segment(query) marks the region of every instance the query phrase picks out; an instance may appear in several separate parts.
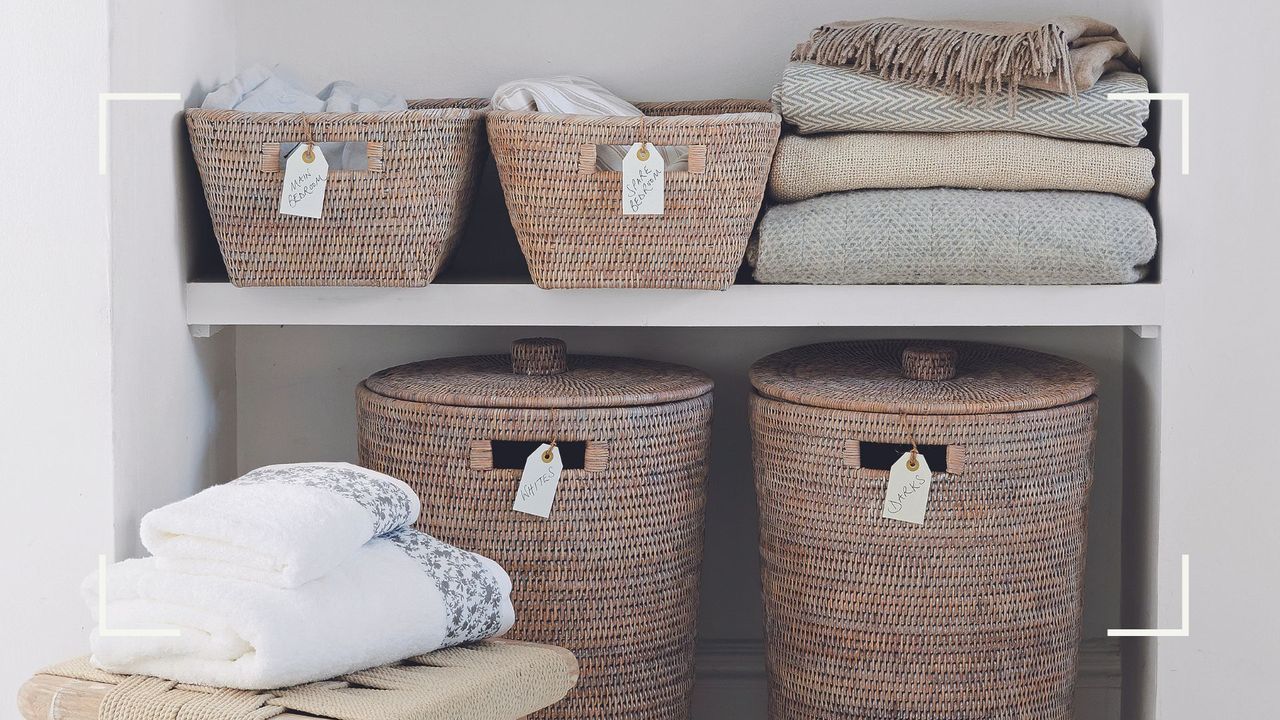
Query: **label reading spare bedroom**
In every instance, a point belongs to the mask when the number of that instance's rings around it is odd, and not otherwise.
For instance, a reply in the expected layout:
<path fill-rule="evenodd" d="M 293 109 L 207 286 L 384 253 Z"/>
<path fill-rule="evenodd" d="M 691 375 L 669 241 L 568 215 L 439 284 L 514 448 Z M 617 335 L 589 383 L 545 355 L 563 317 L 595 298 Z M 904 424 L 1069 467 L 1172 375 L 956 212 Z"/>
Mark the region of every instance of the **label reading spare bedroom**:
<path fill-rule="evenodd" d="M 279 210 L 281 214 L 315 218 L 321 218 L 329 166 L 319 146 L 300 143 L 288 156 L 285 162 L 284 178 Z"/>
<path fill-rule="evenodd" d="M 930 469 L 923 455 L 916 452 L 906 452 L 895 462 L 890 471 L 882 517 L 920 525 L 924 522 L 931 482 L 931 474 Z"/>
<path fill-rule="evenodd" d="M 556 492 L 563 465 L 559 449 L 553 445 L 543 443 L 527 458 L 513 507 L 515 511 L 545 518 L 549 516 Z"/>
<path fill-rule="evenodd" d="M 624 215 L 660 215 L 664 213 L 664 192 L 665 160 L 653 145 L 646 143 L 635 143 L 629 149 L 623 160 L 622 173 L 622 211 Z"/>

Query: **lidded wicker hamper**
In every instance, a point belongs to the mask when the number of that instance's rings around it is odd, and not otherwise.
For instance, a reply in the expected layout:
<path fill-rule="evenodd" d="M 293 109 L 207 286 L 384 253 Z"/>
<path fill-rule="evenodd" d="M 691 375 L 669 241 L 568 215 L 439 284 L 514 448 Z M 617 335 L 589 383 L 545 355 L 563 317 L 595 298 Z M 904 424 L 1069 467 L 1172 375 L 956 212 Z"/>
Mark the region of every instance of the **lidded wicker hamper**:
<path fill-rule="evenodd" d="M 646 117 L 568 115 L 520 111 L 490 111 L 487 130 L 513 226 L 535 283 L 544 288 L 665 288 L 724 289 L 733 283 L 762 202 L 781 121 L 767 101 L 717 100 L 692 102 L 638 103 Z M 596 168 L 597 145 L 626 145 L 643 141 L 659 146 L 688 146 L 689 170 L 666 172 L 664 215 L 623 215 L 621 172 Z"/>
<path fill-rule="evenodd" d="M 703 537 L 704 485 L 708 464 L 712 380 L 698 370 L 666 363 L 610 357 L 567 355 L 564 342 L 550 338 L 515 341 L 512 354 L 438 359 L 391 368 L 371 376 L 357 388 L 360 463 L 404 480 L 419 492 L 424 506 L 419 527 L 444 540 L 495 559 L 511 574 L 517 619 L 511 638 L 562 645 L 574 652 L 582 665 L 579 684 L 566 700 L 533 718 L 682 719 L 688 717 Z M 525 459 L 541 444 L 554 441 L 560 449 L 565 465 L 548 519 L 512 510 Z"/>
<path fill-rule="evenodd" d="M 186 117 L 194 153 L 219 246 L 232 283 L 237 286 L 425 286 L 433 280 L 448 259 L 464 227 L 484 155 L 484 99 L 412 100 L 408 111 L 357 113 L 263 113 L 207 109 L 187 109 Z M 281 215 L 279 205 L 284 174 L 280 146 L 309 139 L 318 142 L 367 142 L 368 167 L 364 170 L 331 169 L 326 183 L 322 218 Z"/>
<path fill-rule="evenodd" d="M 866 341 L 812 345 L 767 356 L 752 367 L 751 411 L 770 678 L 770 713 L 773 718 L 890 718 L 906 720 L 1001 718 L 1069 720 L 1079 644 L 1088 498 L 1091 485 L 1097 408 L 1095 374 L 1077 362 L 1022 349 L 963 342 Z M 882 518 L 889 468 L 915 442 L 934 473 L 923 526 Z"/>

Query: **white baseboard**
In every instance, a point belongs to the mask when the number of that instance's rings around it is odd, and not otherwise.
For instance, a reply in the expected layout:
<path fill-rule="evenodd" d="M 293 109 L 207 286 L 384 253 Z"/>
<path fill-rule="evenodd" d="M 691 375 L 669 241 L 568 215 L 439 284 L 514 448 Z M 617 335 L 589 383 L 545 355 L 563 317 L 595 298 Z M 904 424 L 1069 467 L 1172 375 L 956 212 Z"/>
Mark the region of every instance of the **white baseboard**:
<path fill-rule="evenodd" d="M 767 716 L 767 682 L 763 642 L 751 640 L 704 640 L 699 645 L 696 657 L 697 672 L 693 706 L 693 720 L 764 720 Z M 1120 720 L 1121 667 L 1119 643 L 1111 639 L 1100 638 L 1085 641 L 1081 646 L 1075 701 L 1075 715 L 1078 720 Z"/>

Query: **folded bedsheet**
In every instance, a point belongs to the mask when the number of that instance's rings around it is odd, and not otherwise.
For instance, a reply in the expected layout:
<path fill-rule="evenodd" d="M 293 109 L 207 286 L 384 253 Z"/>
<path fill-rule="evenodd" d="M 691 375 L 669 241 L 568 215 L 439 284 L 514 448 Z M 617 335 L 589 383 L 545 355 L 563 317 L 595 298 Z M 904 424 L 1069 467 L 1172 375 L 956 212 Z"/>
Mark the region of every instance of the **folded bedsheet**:
<path fill-rule="evenodd" d="M 247 689 L 266 689 L 310 682 L 505 633 L 514 624 L 510 578 L 493 560 L 460 549 L 411 529 L 403 529 L 370 541 L 330 572 L 297 588 L 286 589 L 234 578 L 179 573 L 159 569 L 155 558 L 125 560 L 106 569 L 106 621 L 100 615 L 97 573 L 86 579 L 81 592 L 94 617 L 111 628 L 177 630 L 176 636 L 143 636 L 92 631 L 93 665 L 110 672 L 151 675 L 185 683 Z"/>
<path fill-rule="evenodd" d="M 803 134 L 860 131 L 918 131 L 922 132 L 1013 131 L 1066 139 L 1084 140 L 1134 146 L 1145 136 L 1149 105 L 1146 100 L 1107 100 L 1108 93 L 1148 92 L 1144 76 L 1129 72 L 1110 72 L 1076 97 L 1039 89 L 1022 89 L 1015 114 L 1002 102 L 963 100 L 939 90 L 881 78 L 852 69 L 792 61 L 785 67 L 782 79 L 775 89 L 772 100 L 785 120 Z"/>
<path fill-rule="evenodd" d="M 1057 139 L 1012 132 L 904 133 L 869 132 L 865 133 L 835 133 L 813 136 L 785 135 L 776 152 L 769 183 L 770 196 L 781 202 L 793 202 L 822 194 L 849 190 L 945 187 L 1002 190 L 1063 190 L 1111 193 L 1140 200 L 1147 198 L 1153 186 L 1154 157 L 1148 149 Z"/>
<path fill-rule="evenodd" d="M 1122 284 L 1142 280 L 1156 249 L 1156 234 L 1151 215 L 1142 203 L 1115 195 L 1057 191 L 1008 192 L 948 189 L 866 190 L 824 195 L 800 202 L 773 206 L 765 213 L 748 255 L 757 280 L 764 283 L 837 284 Z"/>

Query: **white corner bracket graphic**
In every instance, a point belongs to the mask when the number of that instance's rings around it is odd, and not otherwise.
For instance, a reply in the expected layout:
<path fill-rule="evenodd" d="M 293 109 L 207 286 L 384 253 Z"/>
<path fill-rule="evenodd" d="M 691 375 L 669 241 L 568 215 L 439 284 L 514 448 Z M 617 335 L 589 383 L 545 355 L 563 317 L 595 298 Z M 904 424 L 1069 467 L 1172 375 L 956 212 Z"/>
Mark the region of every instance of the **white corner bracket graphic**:
<path fill-rule="evenodd" d="M 113 101 L 181 101 L 182 97 L 181 93 L 107 93 L 99 93 L 98 112 L 98 155 L 99 175 L 106 175 L 108 171 L 108 104 Z"/>
<path fill-rule="evenodd" d="M 98 632 L 100 637 L 178 637 L 182 632 L 176 628 L 134 629 L 121 629 L 109 628 L 107 622 L 107 588 L 106 581 L 107 561 L 106 554 L 98 555 Z"/>
<path fill-rule="evenodd" d="M 1110 100 L 1141 100 L 1145 101 L 1160 100 L 1172 100 L 1181 102 L 1181 174 L 1189 175 L 1189 126 L 1190 104 L 1189 93 L 1156 93 L 1126 92 L 1124 93 L 1108 93 L 1106 97 Z"/>
<path fill-rule="evenodd" d="M 1108 636 L 1113 637 L 1188 637 L 1190 628 L 1189 623 L 1189 555 L 1183 554 L 1181 558 L 1181 627 L 1174 629 L 1108 629 Z"/>

